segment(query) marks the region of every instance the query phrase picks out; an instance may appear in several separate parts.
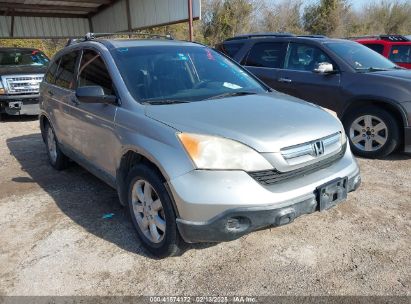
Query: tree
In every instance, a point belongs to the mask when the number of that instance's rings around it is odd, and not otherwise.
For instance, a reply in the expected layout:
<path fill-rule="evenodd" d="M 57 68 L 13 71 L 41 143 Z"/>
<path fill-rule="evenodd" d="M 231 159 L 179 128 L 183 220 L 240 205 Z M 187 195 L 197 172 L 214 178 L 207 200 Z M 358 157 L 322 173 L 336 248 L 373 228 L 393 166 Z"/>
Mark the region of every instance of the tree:
<path fill-rule="evenodd" d="M 205 2 L 204 11 L 201 31 L 207 43 L 213 45 L 237 34 L 248 32 L 251 30 L 253 7 L 252 1 L 242 0 L 211 0 Z"/>
<path fill-rule="evenodd" d="M 346 0 L 320 0 L 320 2 L 315 4 L 309 5 L 305 10 L 303 16 L 303 21 L 305 30 L 313 34 L 320 34 L 330 36 L 337 36 L 341 35 L 342 30 L 341 29 L 344 25 L 344 20 L 347 14 L 350 10 L 350 6 Z"/>
<path fill-rule="evenodd" d="M 363 22 L 370 31 L 374 34 L 384 33 L 387 34 L 401 34 L 399 33 L 407 34 L 411 33 L 411 3 L 404 1 L 385 1 L 385 0 L 378 3 L 374 3 L 364 8 L 363 18 Z"/>
<path fill-rule="evenodd" d="M 304 29 L 302 25 L 301 15 L 301 11 L 303 3 L 302 0 L 291 0 L 287 1 L 277 2 L 269 6 L 267 6 L 263 13 L 263 16 L 261 22 L 261 31 L 282 32 L 288 32 L 296 34 L 303 34 L 305 33 Z"/>

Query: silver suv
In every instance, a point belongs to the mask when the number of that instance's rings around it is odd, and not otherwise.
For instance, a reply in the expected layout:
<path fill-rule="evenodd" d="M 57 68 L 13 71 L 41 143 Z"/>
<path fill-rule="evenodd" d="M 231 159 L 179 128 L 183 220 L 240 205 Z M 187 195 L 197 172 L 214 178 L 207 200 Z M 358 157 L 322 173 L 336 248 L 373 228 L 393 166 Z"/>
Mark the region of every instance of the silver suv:
<path fill-rule="evenodd" d="M 51 165 L 58 170 L 64 169 L 70 159 L 80 164 L 118 191 L 120 203 L 128 208 L 134 225 L 143 244 L 154 255 L 161 257 L 177 254 L 184 243 L 230 241 L 259 228 L 288 224 L 300 215 L 327 209 L 346 199 L 347 193 L 357 189 L 360 183 L 359 167 L 349 148 L 342 124 L 334 116 L 317 106 L 271 90 L 243 68 L 219 53 L 203 45 L 167 39 L 125 40 L 93 39 L 89 38 L 66 47 L 53 58 L 41 87 L 40 124 Z"/>

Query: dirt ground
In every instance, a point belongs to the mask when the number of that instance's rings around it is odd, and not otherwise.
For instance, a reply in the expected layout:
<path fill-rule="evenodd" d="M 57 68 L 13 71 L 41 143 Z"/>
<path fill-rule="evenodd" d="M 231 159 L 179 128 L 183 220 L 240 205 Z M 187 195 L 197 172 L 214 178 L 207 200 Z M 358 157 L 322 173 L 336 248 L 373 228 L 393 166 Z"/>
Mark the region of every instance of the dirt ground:
<path fill-rule="evenodd" d="M 359 160 L 362 172 L 363 184 L 357 192 L 350 194 L 347 201 L 329 211 L 305 216 L 286 226 L 259 231 L 228 243 L 192 245 L 182 256 L 155 261 L 144 253 L 125 211 L 119 205 L 115 191 L 77 165 L 73 165 L 65 172 L 56 172 L 49 166 L 36 118 L 9 118 L 0 125 L 0 295 L 261 295 L 411 295 L 411 157 L 398 154 L 383 160 Z M 115 213 L 111 219 L 101 218 L 108 213 Z"/>

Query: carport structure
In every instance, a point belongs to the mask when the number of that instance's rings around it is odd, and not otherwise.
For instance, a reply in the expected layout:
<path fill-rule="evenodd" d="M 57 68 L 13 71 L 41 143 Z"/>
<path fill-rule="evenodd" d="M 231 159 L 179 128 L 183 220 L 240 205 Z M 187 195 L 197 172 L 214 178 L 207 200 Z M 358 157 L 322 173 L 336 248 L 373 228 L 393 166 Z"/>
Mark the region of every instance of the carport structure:
<path fill-rule="evenodd" d="M 55 1 L 45 0 L 0 0 L 0 38 L 69 38 L 83 36 L 88 32 L 122 32 L 189 21 L 189 38 L 192 39 L 192 21 L 201 17 L 201 0 L 59 0 Z"/>

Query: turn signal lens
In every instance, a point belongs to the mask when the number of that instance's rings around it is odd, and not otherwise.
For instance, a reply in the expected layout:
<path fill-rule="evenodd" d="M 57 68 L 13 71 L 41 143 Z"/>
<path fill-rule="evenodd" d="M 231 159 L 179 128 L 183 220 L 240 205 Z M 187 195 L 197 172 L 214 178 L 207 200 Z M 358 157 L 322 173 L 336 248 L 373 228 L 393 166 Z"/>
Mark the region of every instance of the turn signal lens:
<path fill-rule="evenodd" d="M 177 135 L 180 139 L 188 154 L 194 159 L 198 158 L 199 154 L 199 140 L 190 135 L 186 133 L 181 133 Z"/>

